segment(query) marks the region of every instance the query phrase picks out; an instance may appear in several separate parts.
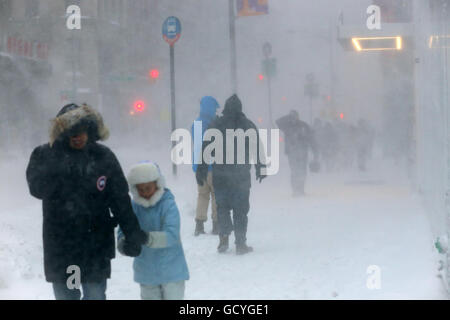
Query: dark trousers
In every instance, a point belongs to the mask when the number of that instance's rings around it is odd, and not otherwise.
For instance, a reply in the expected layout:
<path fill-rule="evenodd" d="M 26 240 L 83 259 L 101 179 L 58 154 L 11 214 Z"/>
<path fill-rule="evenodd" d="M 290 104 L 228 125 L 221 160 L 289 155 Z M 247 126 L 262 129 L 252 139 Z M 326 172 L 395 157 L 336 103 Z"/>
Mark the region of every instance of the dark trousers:
<path fill-rule="evenodd" d="M 361 148 L 357 150 L 358 168 L 362 171 L 365 171 L 366 167 L 367 156 L 368 154 L 367 150 Z"/>
<path fill-rule="evenodd" d="M 228 186 L 226 189 L 219 186 L 215 188 L 217 210 L 219 233 L 219 235 L 230 235 L 234 229 L 235 241 L 236 245 L 245 244 L 246 242 L 247 225 L 248 225 L 249 200 L 250 188 L 243 188 L 239 186 Z M 231 210 L 233 213 L 233 220 L 231 217 Z"/>
<path fill-rule="evenodd" d="M 106 300 L 106 291 L 107 283 L 106 279 L 101 282 L 95 283 L 82 283 L 81 285 L 83 292 L 83 300 Z M 52 282 L 54 293 L 56 300 L 80 300 L 81 296 L 81 291 L 78 289 L 68 289 L 66 282 Z"/>

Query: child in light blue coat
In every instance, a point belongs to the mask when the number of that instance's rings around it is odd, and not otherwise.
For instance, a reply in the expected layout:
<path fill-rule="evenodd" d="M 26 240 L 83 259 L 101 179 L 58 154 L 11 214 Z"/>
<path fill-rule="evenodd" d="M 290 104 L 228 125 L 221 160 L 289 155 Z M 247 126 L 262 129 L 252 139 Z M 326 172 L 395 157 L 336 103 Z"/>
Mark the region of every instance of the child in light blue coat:
<path fill-rule="evenodd" d="M 134 280 L 141 285 L 141 298 L 145 300 L 184 300 L 185 281 L 189 279 L 189 273 L 180 237 L 180 215 L 173 195 L 169 189 L 165 188 L 165 181 L 156 163 L 144 162 L 136 165 L 131 169 L 128 175 L 128 181 L 132 195 L 132 206 L 142 230 L 148 232 L 149 238 L 147 244 L 143 245 L 141 254 L 134 259 L 133 267 L 134 271 Z M 126 240 L 120 228 L 118 234 L 118 246 L 119 252 L 123 253 L 123 247 Z"/>

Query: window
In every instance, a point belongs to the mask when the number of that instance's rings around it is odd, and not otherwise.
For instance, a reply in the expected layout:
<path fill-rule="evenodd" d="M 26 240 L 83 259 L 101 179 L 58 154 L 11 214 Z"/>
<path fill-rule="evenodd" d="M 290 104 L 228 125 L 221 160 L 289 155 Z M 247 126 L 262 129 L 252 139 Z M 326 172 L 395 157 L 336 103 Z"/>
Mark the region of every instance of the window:
<path fill-rule="evenodd" d="M 104 1 L 103 12 L 103 17 L 113 22 L 117 22 L 120 23 L 122 18 L 121 13 L 122 15 L 122 8 L 123 4 L 122 0 L 106 0 Z"/>
<path fill-rule="evenodd" d="M 80 6 L 80 4 L 81 0 L 65 0 L 65 6 L 66 8 L 71 5 L 75 5 Z"/>
<path fill-rule="evenodd" d="M 12 12 L 11 0 L 0 0 L 0 17 L 5 17 L 3 18 L 10 17 Z"/>
<path fill-rule="evenodd" d="M 412 18 L 412 1 L 406 0 L 374 0 L 374 4 L 380 6 L 381 10 L 382 20 L 389 23 L 406 23 L 411 22 Z"/>
<path fill-rule="evenodd" d="M 117 12 L 118 22 L 122 24 L 123 22 L 124 17 L 123 12 L 124 8 L 123 4 L 123 0 L 118 0 L 117 8 Z"/>
<path fill-rule="evenodd" d="M 104 17 L 104 0 L 98 0 L 97 5 L 97 17 L 102 18 Z"/>
<path fill-rule="evenodd" d="M 25 17 L 27 18 L 31 18 L 35 17 L 39 15 L 39 0 L 29 0 L 27 1 L 26 2 L 25 13 Z"/>

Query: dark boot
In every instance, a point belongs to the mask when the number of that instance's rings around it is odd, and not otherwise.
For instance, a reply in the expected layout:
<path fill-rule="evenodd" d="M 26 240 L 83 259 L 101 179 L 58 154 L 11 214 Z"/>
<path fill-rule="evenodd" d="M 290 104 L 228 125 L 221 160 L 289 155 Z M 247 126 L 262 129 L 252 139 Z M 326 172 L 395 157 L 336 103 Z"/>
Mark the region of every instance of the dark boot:
<path fill-rule="evenodd" d="M 242 255 L 253 251 L 253 248 L 249 246 L 248 246 L 244 243 L 242 244 L 237 244 L 236 247 L 236 254 L 238 255 Z"/>
<path fill-rule="evenodd" d="M 213 221 L 213 225 L 212 232 L 213 235 L 218 235 L 219 233 L 218 227 L 218 223 L 217 221 Z"/>
<path fill-rule="evenodd" d="M 204 221 L 200 220 L 196 220 L 196 226 L 194 235 L 197 236 L 201 234 L 205 234 L 204 227 Z"/>
<path fill-rule="evenodd" d="M 219 236 L 220 242 L 218 248 L 217 248 L 219 253 L 223 253 L 228 250 L 229 246 L 229 236 L 227 235 L 222 235 L 224 236 Z"/>

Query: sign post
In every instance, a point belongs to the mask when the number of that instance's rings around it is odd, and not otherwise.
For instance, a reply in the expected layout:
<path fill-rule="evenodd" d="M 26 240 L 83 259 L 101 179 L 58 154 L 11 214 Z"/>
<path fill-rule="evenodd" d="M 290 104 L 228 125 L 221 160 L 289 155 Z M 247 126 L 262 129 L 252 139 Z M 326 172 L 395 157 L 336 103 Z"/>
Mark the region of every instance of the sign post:
<path fill-rule="evenodd" d="M 318 83 L 316 83 L 315 77 L 313 73 L 308 73 L 305 78 L 304 93 L 305 96 L 309 97 L 310 103 L 310 125 L 314 124 L 313 123 L 313 108 L 312 104 L 313 98 L 316 98 L 319 94 L 319 87 Z"/>
<path fill-rule="evenodd" d="M 237 63 L 236 42 L 235 15 L 234 0 L 229 0 L 229 25 L 230 47 L 230 65 L 231 81 L 231 85 L 232 93 L 237 93 Z"/>
<path fill-rule="evenodd" d="M 165 41 L 169 44 L 170 52 L 169 50 L 170 58 L 170 78 L 171 100 L 171 118 L 172 132 L 176 131 L 176 112 L 175 89 L 175 75 L 174 52 L 174 45 L 176 41 L 180 38 L 181 34 L 181 24 L 178 18 L 172 16 L 167 18 L 163 24 L 162 31 L 163 37 Z M 173 163 L 172 167 L 173 175 L 176 176 L 177 174 L 177 166 Z M 172 151 L 176 145 L 176 141 L 172 141 Z"/>
<path fill-rule="evenodd" d="M 263 48 L 263 54 L 265 58 L 262 62 L 262 64 L 263 74 L 267 77 L 268 89 L 268 96 L 269 118 L 269 122 L 271 127 L 273 127 L 272 112 L 272 106 L 271 81 L 272 77 L 274 77 L 276 73 L 276 59 L 270 57 L 272 53 L 272 48 L 271 43 L 267 42 L 263 44 L 262 50 Z"/>
<path fill-rule="evenodd" d="M 266 15 L 269 13 L 268 6 L 268 0 L 228 0 L 229 4 L 229 26 L 230 48 L 230 63 L 231 85 L 232 92 L 237 94 L 237 70 L 236 35 L 236 30 L 235 21 L 237 17 L 248 17 L 253 16 Z M 235 2 L 237 7 L 235 10 Z"/>

